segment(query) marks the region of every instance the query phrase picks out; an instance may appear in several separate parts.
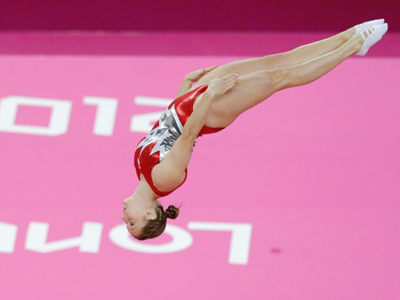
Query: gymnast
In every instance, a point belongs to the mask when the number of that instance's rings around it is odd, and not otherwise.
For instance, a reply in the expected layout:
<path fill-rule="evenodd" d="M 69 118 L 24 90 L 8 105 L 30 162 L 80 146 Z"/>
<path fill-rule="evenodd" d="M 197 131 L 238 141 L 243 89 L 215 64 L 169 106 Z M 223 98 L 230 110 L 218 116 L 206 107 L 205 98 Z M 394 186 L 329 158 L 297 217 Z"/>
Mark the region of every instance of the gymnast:
<path fill-rule="evenodd" d="M 214 66 L 187 74 L 176 98 L 156 123 L 150 133 L 139 142 L 134 155 L 134 161 L 139 183 L 134 193 L 123 201 L 124 205 L 122 219 L 126 224 L 130 234 L 140 240 L 155 238 L 164 232 L 167 218 L 174 219 L 179 215 L 179 209 L 171 204 L 165 211 L 157 199 L 168 195 L 183 184 L 187 176 L 187 167 L 191 158 L 193 146 L 197 138 L 204 134 L 215 133 L 230 125 L 239 115 L 262 102 L 276 92 L 288 88 L 308 84 L 325 75 L 353 54 L 363 56 L 368 52 L 369 48 L 380 40 L 389 28 L 382 18 L 360 24 L 334 36 L 314 43 L 299 47 L 289 52 L 262 57 L 237 61 L 220 66 Z"/>

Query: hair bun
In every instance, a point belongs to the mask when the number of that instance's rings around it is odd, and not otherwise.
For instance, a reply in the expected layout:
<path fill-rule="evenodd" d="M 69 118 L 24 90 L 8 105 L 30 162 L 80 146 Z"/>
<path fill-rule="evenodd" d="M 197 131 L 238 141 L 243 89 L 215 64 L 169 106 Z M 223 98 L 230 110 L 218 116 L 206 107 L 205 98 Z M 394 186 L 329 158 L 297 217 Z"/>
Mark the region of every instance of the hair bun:
<path fill-rule="evenodd" d="M 176 207 L 172 205 L 171 205 L 166 209 L 165 213 L 167 217 L 168 218 L 172 219 L 176 219 L 178 217 L 179 213 L 179 208 Z"/>

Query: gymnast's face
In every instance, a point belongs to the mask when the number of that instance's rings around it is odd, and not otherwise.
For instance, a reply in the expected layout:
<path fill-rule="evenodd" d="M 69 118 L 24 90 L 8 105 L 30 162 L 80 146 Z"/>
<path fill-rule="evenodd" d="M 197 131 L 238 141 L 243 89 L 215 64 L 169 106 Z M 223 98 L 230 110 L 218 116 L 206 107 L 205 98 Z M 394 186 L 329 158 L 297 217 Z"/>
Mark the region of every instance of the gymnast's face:
<path fill-rule="evenodd" d="M 147 202 L 137 197 L 131 196 L 123 200 L 123 210 L 121 218 L 127 225 L 127 231 L 134 236 L 140 235 L 141 232 L 147 220 L 147 219 L 151 219 L 156 218 L 155 209 L 146 205 Z"/>

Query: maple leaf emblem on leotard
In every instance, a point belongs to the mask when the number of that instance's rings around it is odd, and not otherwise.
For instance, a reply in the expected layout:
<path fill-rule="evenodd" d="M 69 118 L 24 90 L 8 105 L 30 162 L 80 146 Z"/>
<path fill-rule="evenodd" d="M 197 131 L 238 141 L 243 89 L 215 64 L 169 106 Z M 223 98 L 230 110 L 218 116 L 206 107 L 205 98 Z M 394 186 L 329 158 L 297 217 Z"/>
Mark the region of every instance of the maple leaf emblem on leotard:
<path fill-rule="evenodd" d="M 160 161 L 165 157 L 182 133 L 183 127 L 179 119 L 174 106 L 170 107 L 172 108 L 166 110 L 161 116 L 159 120 L 159 124 L 156 128 L 152 129 L 143 141 L 139 144 L 137 148 L 142 147 L 140 154 L 149 145 L 156 142 L 156 144 L 153 148 L 150 154 L 152 154 L 158 151 L 160 152 Z"/>

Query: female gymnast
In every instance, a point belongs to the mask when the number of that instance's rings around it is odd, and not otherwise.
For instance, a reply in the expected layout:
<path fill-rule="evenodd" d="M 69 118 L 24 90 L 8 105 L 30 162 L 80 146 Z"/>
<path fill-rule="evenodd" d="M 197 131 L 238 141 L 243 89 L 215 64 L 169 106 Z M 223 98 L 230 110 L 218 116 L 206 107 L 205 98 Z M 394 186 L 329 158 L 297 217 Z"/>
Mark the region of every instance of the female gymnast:
<path fill-rule="evenodd" d="M 323 76 L 353 54 L 362 56 L 366 54 L 370 47 L 380 40 L 389 27 L 382 19 L 363 23 L 327 39 L 297 48 L 289 52 L 257 58 L 238 61 L 219 66 L 215 66 L 193 72 L 185 77 L 176 99 L 172 102 L 154 126 L 150 133 L 139 142 L 135 152 L 134 161 L 139 183 L 133 194 L 123 201 L 124 205 L 122 219 L 126 223 L 129 233 L 140 240 L 158 237 L 165 230 L 167 218 L 175 219 L 179 213 L 179 208 L 171 205 L 165 211 L 157 199 L 169 194 L 183 184 L 186 179 L 188 166 L 196 138 L 204 134 L 217 132 L 231 124 L 239 115 L 263 101 L 279 90 L 307 84 Z"/>

